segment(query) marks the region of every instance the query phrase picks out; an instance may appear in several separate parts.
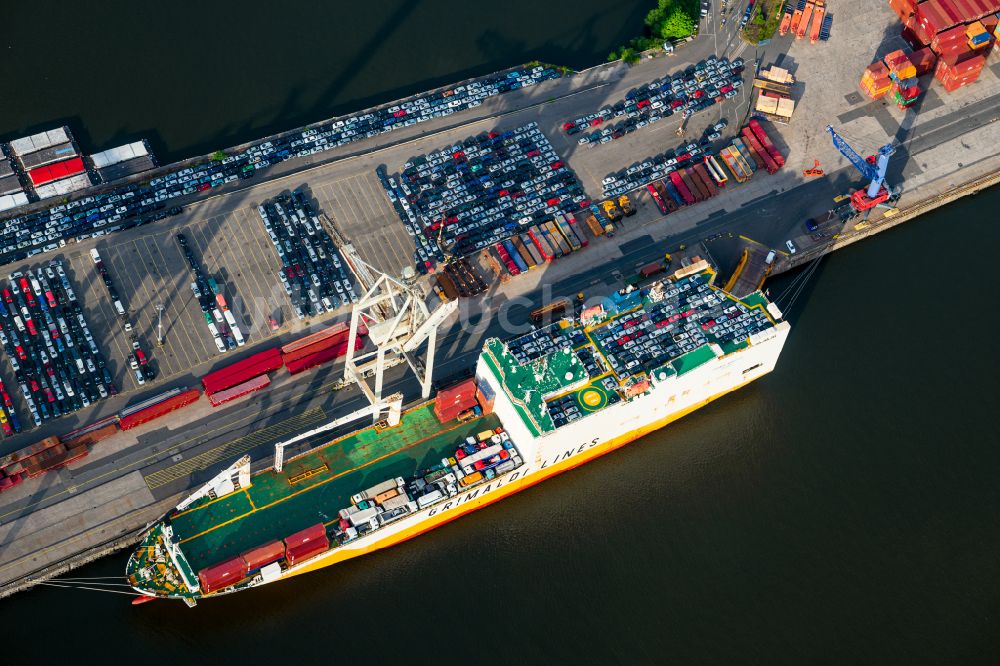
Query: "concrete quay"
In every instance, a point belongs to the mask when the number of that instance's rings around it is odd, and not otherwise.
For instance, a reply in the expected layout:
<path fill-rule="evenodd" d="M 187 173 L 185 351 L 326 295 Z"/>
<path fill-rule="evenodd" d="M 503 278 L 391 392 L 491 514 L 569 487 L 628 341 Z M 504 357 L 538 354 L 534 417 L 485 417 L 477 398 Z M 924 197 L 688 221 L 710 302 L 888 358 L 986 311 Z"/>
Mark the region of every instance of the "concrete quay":
<path fill-rule="evenodd" d="M 610 239 L 595 239 L 587 250 L 530 272 L 466 304 L 439 341 L 437 375 L 446 378 L 467 365 L 486 337 L 512 335 L 526 321 L 531 302 L 584 290 L 589 297 L 617 289 L 640 266 L 681 245 L 703 245 L 723 269 L 732 268 L 741 235 L 782 253 L 776 271 L 787 270 L 995 183 L 1000 172 L 1000 125 L 995 103 L 1000 87 L 997 62 L 985 70 L 977 83 L 949 95 L 933 82 L 917 109 L 907 112 L 862 98 L 856 82 L 866 64 L 901 45 L 898 22 L 887 7 L 842 0 L 837 11 L 845 18 L 863 11 L 871 19 L 862 23 L 835 22 L 830 42 L 815 44 L 783 38 L 756 52 L 713 16 L 702 24 L 700 37 L 671 56 L 645 60 L 633 67 L 607 65 L 496 98 L 481 107 L 272 168 L 264 181 L 235 184 L 220 192 L 187 200 L 184 214 L 161 223 L 61 248 L 90 323 L 123 388 L 122 395 L 2 442 L 2 453 L 110 414 L 140 394 L 129 382 L 124 357 L 127 342 L 87 261 L 89 248 L 98 246 L 138 321 L 141 337 L 154 339 L 157 299 L 166 301 L 167 346 L 152 353 L 161 375 L 142 395 L 193 383 L 198 376 L 230 359 L 218 358 L 187 285 L 183 260 L 170 236 L 182 230 L 193 239 L 208 270 L 225 274 L 251 345 L 269 345 L 345 315 L 342 311 L 316 321 L 295 322 L 276 277 L 278 262 L 253 207 L 287 188 L 305 187 L 371 264 L 394 273 L 411 261 L 412 243 L 382 192 L 373 169 L 381 165 L 394 172 L 410 158 L 488 129 L 538 123 L 593 197 L 599 197 L 602 177 L 682 142 L 674 133 L 680 120 L 671 118 L 603 146 L 581 147 L 559 131 L 560 124 L 618 100 L 631 88 L 684 68 L 713 53 L 790 68 L 799 80 L 796 116 L 788 126 L 767 126 L 788 162 L 776 175 L 760 174 L 710 200 L 663 217 L 644 193 L 635 198 L 639 211 Z M 177 499 L 244 452 L 265 465 L 274 441 L 356 407 L 362 399 L 356 390 L 332 392 L 337 366 L 278 381 L 267 391 L 215 412 L 204 401 L 159 421 L 99 443 L 88 459 L 30 481 L 0 496 L 0 598 L 131 542 L 143 527 L 163 514 Z M 824 128 L 830 123 L 860 151 L 872 151 L 891 140 L 899 146 L 888 173 L 890 182 L 904 186 L 897 215 L 874 214 L 867 226 L 828 222 L 817 241 L 802 224 L 836 206 L 833 198 L 861 185 L 858 174 L 833 148 Z M 741 96 L 692 117 L 685 140 L 726 116 L 733 131 L 748 112 L 750 89 L 744 84 Z M 394 370 L 389 387 L 414 398 L 415 383 Z M 800 172 L 819 159 L 826 177 L 806 180 Z M 278 312 L 281 330 L 270 331 L 265 318 Z M 800 249 L 793 256 L 782 250 L 788 239 Z M 0 375 L 9 385 L 13 375 L 4 363 Z"/>

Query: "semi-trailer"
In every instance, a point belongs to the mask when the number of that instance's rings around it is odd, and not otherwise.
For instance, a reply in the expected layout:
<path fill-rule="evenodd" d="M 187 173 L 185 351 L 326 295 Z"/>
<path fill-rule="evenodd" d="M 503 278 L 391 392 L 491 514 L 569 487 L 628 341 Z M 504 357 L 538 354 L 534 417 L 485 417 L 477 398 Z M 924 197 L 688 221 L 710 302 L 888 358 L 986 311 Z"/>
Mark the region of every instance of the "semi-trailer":
<path fill-rule="evenodd" d="M 570 213 L 566 213 L 565 216 L 566 221 L 571 231 L 575 234 L 577 239 L 582 247 L 586 247 L 589 245 L 589 241 L 583 228 L 577 221 L 574 215 Z"/>
<path fill-rule="evenodd" d="M 726 182 L 728 182 L 728 176 L 726 176 L 725 172 L 714 156 L 709 155 L 705 159 L 705 165 L 718 187 L 724 187 Z"/>
<path fill-rule="evenodd" d="M 708 190 L 702 182 L 700 176 L 690 167 L 684 168 L 684 176 L 686 176 L 688 181 L 692 184 L 700 197 L 695 196 L 700 201 L 704 201 L 711 197 Z"/>
<path fill-rule="evenodd" d="M 519 253 L 529 269 L 533 268 L 538 264 L 530 251 L 524 244 L 519 236 L 516 235 L 511 238 L 511 241 L 518 253 Z"/>
<path fill-rule="evenodd" d="M 572 251 L 576 251 L 580 250 L 582 246 L 574 233 L 570 229 L 563 215 L 560 214 L 555 216 L 553 222 L 555 226 Z"/>
<path fill-rule="evenodd" d="M 202 378 L 202 384 L 207 392 L 214 392 L 226 389 L 246 381 L 252 378 L 281 368 L 283 364 L 282 355 L 279 349 L 275 347 L 254 354 L 242 360 L 210 373 Z"/>
<path fill-rule="evenodd" d="M 757 119 L 750 119 L 749 126 L 762 145 L 767 149 L 775 163 L 780 167 L 785 165 L 785 161 L 783 155 L 777 149 Z"/>
<path fill-rule="evenodd" d="M 701 179 L 708 192 L 710 197 L 714 197 L 718 194 L 718 190 L 713 179 L 710 175 L 704 163 L 697 163 L 692 167 L 693 169 Z"/>
<path fill-rule="evenodd" d="M 686 204 L 689 205 L 695 203 L 695 199 L 679 173 L 676 171 L 670 172 L 670 179 Z"/>
<path fill-rule="evenodd" d="M 593 213 L 588 213 L 586 219 L 586 224 L 595 237 L 599 237 L 605 233 L 604 227 L 599 222 Z"/>
<path fill-rule="evenodd" d="M 737 150 L 731 146 L 727 146 L 720 151 L 719 154 L 737 182 L 743 183 L 749 180 L 750 174 L 743 167 L 742 160 Z"/>
<path fill-rule="evenodd" d="M 191 389 L 180 393 L 160 402 L 120 418 L 119 427 L 123 430 L 128 430 L 163 416 L 175 410 L 188 405 L 198 400 L 200 393 L 197 389 Z"/>
<path fill-rule="evenodd" d="M 541 231 L 537 225 L 534 225 L 528 229 L 528 234 L 534 244 L 547 263 L 558 256 L 549 244 Z"/>
<path fill-rule="evenodd" d="M 294 375 L 321 364 L 345 355 L 349 346 L 349 339 L 320 351 L 288 362 L 285 366 L 290 375 Z M 364 340 L 359 337 L 355 342 L 355 350 L 361 349 L 364 345 Z"/>
<path fill-rule="evenodd" d="M 527 272 L 528 266 L 517 251 L 510 239 L 502 241 L 502 245 L 507 254 L 517 267 L 521 273 Z"/>
<path fill-rule="evenodd" d="M 684 200 L 670 178 L 668 178 L 661 181 L 656 181 L 663 189 L 668 194 L 664 201 L 668 198 L 672 200 L 677 209 L 686 205 Z"/>
<path fill-rule="evenodd" d="M 666 215 L 670 212 L 657 190 L 652 183 L 647 185 L 647 189 L 654 201 L 661 214 Z"/>
<path fill-rule="evenodd" d="M 685 169 L 683 168 L 676 171 L 689 191 L 694 198 L 694 202 L 701 202 L 705 198 L 699 188 L 698 189 Z"/>
<path fill-rule="evenodd" d="M 216 407 L 231 401 L 267 387 L 271 383 L 267 374 L 259 376 L 227 389 L 213 393 L 207 394 L 211 405 Z"/>
<path fill-rule="evenodd" d="M 758 166 L 759 157 L 755 158 L 750 152 L 740 138 L 734 138 L 731 145 L 736 149 L 743 161 L 742 167 L 745 164 L 751 177 L 756 172 L 757 168 L 763 167 L 762 160 Z"/>
<path fill-rule="evenodd" d="M 766 170 L 771 174 L 775 173 L 779 167 L 774 161 L 767 149 L 762 146 L 755 135 L 749 127 L 743 127 L 742 133 L 745 143 L 763 160 Z"/>

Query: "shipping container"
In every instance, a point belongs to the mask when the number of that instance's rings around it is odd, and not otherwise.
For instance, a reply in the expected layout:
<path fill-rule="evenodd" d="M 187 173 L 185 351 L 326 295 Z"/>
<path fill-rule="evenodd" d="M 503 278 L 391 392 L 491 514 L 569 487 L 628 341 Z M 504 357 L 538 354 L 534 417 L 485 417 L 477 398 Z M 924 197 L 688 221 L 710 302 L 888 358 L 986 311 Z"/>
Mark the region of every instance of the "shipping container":
<path fill-rule="evenodd" d="M 476 405 L 476 383 L 474 378 L 470 378 L 452 386 L 438 391 L 435 401 L 434 411 L 438 414 L 450 413 L 457 413 L 471 408 Z"/>
<path fill-rule="evenodd" d="M 368 507 L 351 514 L 348 519 L 352 526 L 357 527 L 369 522 L 377 516 L 380 511 L 374 507 Z"/>
<path fill-rule="evenodd" d="M 681 168 L 676 171 L 693 197 L 696 203 L 703 201 L 705 197 L 700 189 L 695 184 L 685 168 Z"/>
<path fill-rule="evenodd" d="M 740 138 L 734 138 L 731 145 L 734 151 L 734 154 L 738 156 L 741 161 L 741 165 L 747 173 L 751 175 L 756 172 L 757 166 L 757 162 L 750 153 Z"/>
<path fill-rule="evenodd" d="M 710 174 L 719 187 L 724 187 L 728 181 L 728 177 L 723 168 L 718 162 L 715 157 L 710 155 L 705 158 L 705 163 L 708 168 Z"/>
<path fill-rule="evenodd" d="M 206 391 L 212 393 L 226 389 L 258 376 L 281 368 L 283 364 L 282 356 L 278 348 L 271 348 L 252 355 L 242 360 L 205 375 L 202 379 L 202 383 Z"/>
<path fill-rule="evenodd" d="M 326 529 L 323 523 L 318 523 L 294 533 L 283 539 L 286 549 L 296 548 L 306 544 L 319 542 L 324 544 L 324 546 L 328 545 L 329 541 L 326 533 Z"/>
<path fill-rule="evenodd" d="M 523 273 L 527 272 L 528 266 L 510 239 L 507 239 L 501 242 L 501 243 L 510 258 L 515 264 L 520 272 Z"/>
<path fill-rule="evenodd" d="M 917 76 L 923 76 L 934 71 L 937 59 L 937 56 L 929 46 L 916 50 L 909 54 L 909 58 L 914 67 Z"/>
<path fill-rule="evenodd" d="M 917 0 L 889 0 L 888 5 L 897 16 L 904 23 L 915 13 L 918 2 Z"/>
<path fill-rule="evenodd" d="M 723 162 L 733 175 L 737 182 L 746 182 L 750 176 L 743 168 L 741 164 L 742 160 L 739 156 L 738 152 L 730 146 L 724 148 L 719 152 L 719 156 L 723 159 Z"/>
<path fill-rule="evenodd" d="M 673 186 L 669 179 L 653 181 L 652 185 L 660 197 L 669 212 L 674 212 L 684 205 L 683 199 Z"/>
<path fill-rule="evenodd" d="M 402 493 L 388 499 L 381 503 L 385 510 L 392 510 L 408 505 L 411 501 L 405 493 Z"/>
<path fill-rule="evenodd" d="M 707 189 L 701 181 L 700 177 L 689 167 L 682 170 L 682 176 L 685 180 L 685 182 L 696 196 L 696 201 L 703 201 L 708 199 L 710 195 Z"/>
<path fill-rule="evenodd" d="M 670 212 L 659 193 L 652 183 L 651 183 L 646 186 L 655 203 L 661 214 L 666 215 Z"/>
<path fill-rule="evenodd" d="M 814 3 L 810 1 L 811 2 L 807 2 L 797 26 L 793 29 L 796 39 L 800 39 L 805 35 L 815 7 Z"/>
<path fill-rule="evenodd" d="M 245 561 L 240 557 L 234 557 L 224 562 L 205 568 L 198 572 L 198 576 L 201 592 L 205 594 L 223 589 L 241 581 L 247 576 L 248 572 Z"/>
<path fill-rule="evenodd" d="M 327 550 L 329 544 L 317 543 L 307 544 L 295 549 L 288 549 L 286 552 L 286 558 L 290 566 L 295 565 L 319 555 Z"/>
<path fill-rule="evenodd" d="M 452 279 L 445 270 L 437 274 L 436 277 L 438 285 L 448 301 L 459 298 L 459 293 Z M 284 356 L 285 362 L 289 360 L 287 356 Z"/>
<path fill-rule="evenodd" d="M 289 353 L 282 354 L 282 359 L 286 364 L 304 357 L 312 355 L 338 345 L 346 344 L 349 338 L 349 330 L 345 330 L 336 334 L 314 342 L 307 346 L 303 346 Z M 458 292 L 450 275 L 445 272 L 442 272 L 437 276 L 439 280 L 443 277 L 454 291 L 456 297 L 458 296 Z M 363 339 L 362 327 L 359 326 L 356 342 Z"/>
<path fill-rule="evenodd" d="M 226 389 L 212 393 L 206 393 L 212 406 L 216 407 L 254 392 L 264 389 L 270 384 L 270 378 L 266 375 L 261 375 L 248 381 Z"/>
<path fill-rule="evenodd" d="M 548 232 L 548 238 L 554 243 L 558 245 L 563 255 L 567 255 L 572 253 L 573 249 L 558 229 L 553 221 L 547 221 L 543 223 L 543 230 Z"/>
<path fill-rule="evenodd" d="M 542 238 L 549 248 L 554 258 L 558 258 L 564 256 L 563 246 L 559 243 L 557 239 L 553 237 L 546 223 L 539 223 L 535 228 L 538 232 L 540 240 Z"/>
<path fill-rule="evenodd" d="M 775 173 L 778 169 L 778 165 L 775 163 L 770 154 L 760 143 L 752 130 L 748 127 L 744 127 L 741 132 L 744 142 L 751 150 L 754 155 L 758 156 L 763 163 L 763 167 L 771 174 Z"/>
<path fill-rule="evenodd" d="M 338 344 L 315 353 L 290 361 L 286 364 L 286 368 L 290 375 L 294 375 L 322 364 L 346 355 L 350 342 L 346 340 Z M 355 351 L 359 350 L 364 347 L 365 341 L 359 337 L 355 342 Z"/>
<path fill-rule="evenodd" d="M 190 389 L 154 405 L 128 415 L 120 419 L 119 426 L 122 430 L 128 430 L 158 418 L 170 412 L 188 405 L 198 400 L 200 393 L 197 389 Z"/>
<path fill-rule="evenodd" d="M 744 138 L 736 138 L 733 142 L 744 155 L 745 159 L 748 155 L 752 162 L 751 166 L 755 168 L 755 171 L 760 170 L 765 168 L 765 164 L 762 158 L 750 144 Z"/>
<path fill-rule="evenodd" d="M 340 335 L 346 335 L 349 331 L 349 325 L 343 322 L 335 324 L 315 333 L 299 338 L 281 347 L 281 352 L 284 354 L 290 353 L 324 339 Z"/>
<path fill-rule="evenodd" d="M 31 181 L 34 186 L 38 186 L 58 180 L 83 173 L 85 171 L 85 167 L 81 158 L 77 157 L 34 169 L 27 172 Z"/>
<path fill-rule="evenodd" d="M 248 573 L 285 557 L 285 544 L 281 541 L 272 541 L 246 551 L 240 555 L 244 562 Z"/>
<path fill-rule="evenodd" d="M 21 192 L 23 188 L 17 175 L 9 175 L 0 177 L 0 195 L 9 195 Z"/>

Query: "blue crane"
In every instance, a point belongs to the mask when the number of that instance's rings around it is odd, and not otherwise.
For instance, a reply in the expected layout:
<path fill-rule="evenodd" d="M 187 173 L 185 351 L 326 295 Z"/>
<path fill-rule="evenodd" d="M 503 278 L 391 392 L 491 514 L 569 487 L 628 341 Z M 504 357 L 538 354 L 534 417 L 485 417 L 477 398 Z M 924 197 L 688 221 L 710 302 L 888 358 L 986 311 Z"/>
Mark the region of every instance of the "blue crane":
<path fill-rule="evenodd" d="M 831 135 L 834 145 L 842 155 L 848 159 L 869 183 L 867 188 L 862 197 L 860 191 L 855 193 L 852 197 L 852 203 L 859 212 L 864 211 L 884 202 L 894 195 L 885 183 L 885 177 L 890 156 L 895 152 L 895 147 L 890 143 L 881 147 L 871 161 L 861 157 L 829 124 L 826 128 Z"/>

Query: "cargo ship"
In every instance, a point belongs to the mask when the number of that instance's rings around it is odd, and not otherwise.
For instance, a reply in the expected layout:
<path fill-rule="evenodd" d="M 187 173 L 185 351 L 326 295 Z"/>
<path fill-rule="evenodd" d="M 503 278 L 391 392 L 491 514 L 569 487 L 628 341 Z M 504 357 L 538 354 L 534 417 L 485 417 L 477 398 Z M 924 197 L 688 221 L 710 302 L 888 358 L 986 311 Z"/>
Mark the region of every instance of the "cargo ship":
<path fill-rule="evenodd" d="M 759 292 L 738 299 L 714 285 L 715 273 L 705 261 L 697 261 L 642 288 L 625 288 L 602 302 L 508 340 L 487 339 L 479 355 L 474 376 L 374 425 L 349 433 L 252 475 L 245 457 L 149 527 L 127 563 L 126 574 L 132 587 L 146 597 L 181 599 L 187 603 L 244 590 L 307 573 L 402 542 L 625 445 L 772 371 L 790 329 L 777 307 Z"/>

